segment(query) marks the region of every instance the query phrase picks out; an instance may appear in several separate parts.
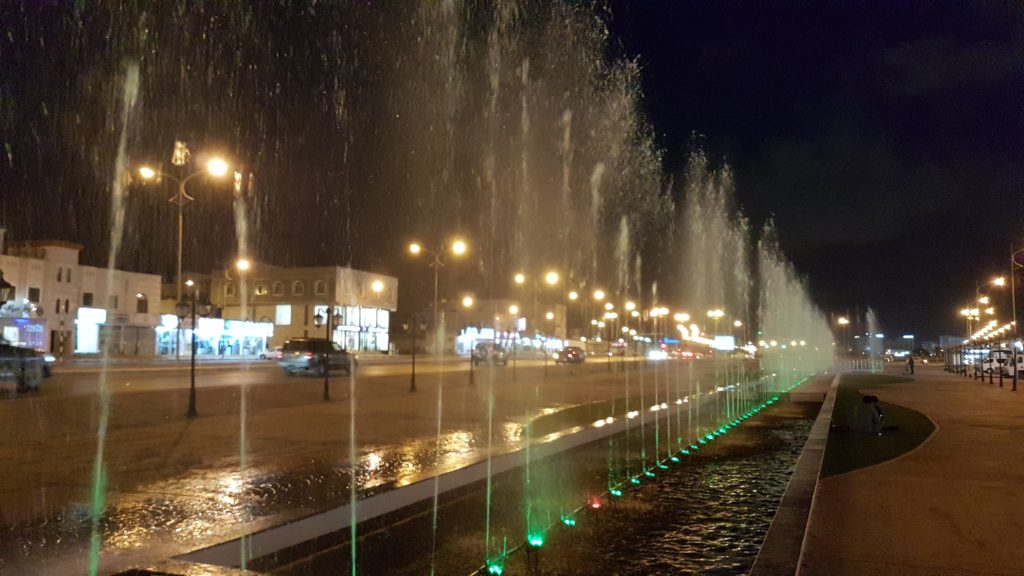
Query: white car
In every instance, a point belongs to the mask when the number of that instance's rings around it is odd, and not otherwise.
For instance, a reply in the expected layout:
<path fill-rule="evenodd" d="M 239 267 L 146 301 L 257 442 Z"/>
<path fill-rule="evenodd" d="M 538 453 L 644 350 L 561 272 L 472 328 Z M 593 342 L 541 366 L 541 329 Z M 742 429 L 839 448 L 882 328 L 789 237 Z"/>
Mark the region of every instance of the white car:
<path fill-rule="evenodd" d="M 1012 358 L 1013 354 L 1010 350 L 991 350 L 987 357 L 983 359 L 980 365 L 980 369 L 983 374 L 995 374 L 1000 373 L 1006 376 L 1012 376 L 1015 370 L 1024 369 L 1024 354 L 1018 353 L 1015 356 L 1015 363 Z"/>

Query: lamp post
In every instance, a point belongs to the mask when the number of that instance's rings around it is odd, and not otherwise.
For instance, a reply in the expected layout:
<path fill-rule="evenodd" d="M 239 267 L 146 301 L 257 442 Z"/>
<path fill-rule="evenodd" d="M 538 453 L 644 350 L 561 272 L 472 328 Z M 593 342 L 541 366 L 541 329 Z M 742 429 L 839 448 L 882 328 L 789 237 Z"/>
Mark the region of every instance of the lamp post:
<path fill-rule="evenodd" d="M 186 184 L 191 180 L 202 175 L 208 175 L 220 178 L 229 172 L 229 165 L 222 159 L 217 156 L 209 160 L 203 168 L 181 178 L 163 172 L 148 166 L 143 166 L 138 169 L 139 174 L 145 181 L 158 181 L 162 178 L 170 179 L 178 184 L 177 193 L 168 200 L 177 206 L 177 262 L 175 282 L 177 303 L 183 301 L 182 277 L 183 271 L 183 209 L 185 204 L 193 201 L 194 197 L 187 193 Z M 172 163 L 180 167 L 185 165 L 189 161 L 190 155 L 187 146 L 184 142 L 176 142 Z"/>
<path fill-rule="evenodd" d="M 414 256 L 418 256 L 425 251 L 433 258 L 428 266 L 434 270 L 433 297 L 433 307 L 434 319 L 433 328 L 436 332 L 439 326 L 438 285 L 439 287 L 439 272 L 440 268 L 445 266 L 444 256 L 446 251 L 450 251 L 453 256 L 462 256 L 466 254 L 468 250 L 468 245 L 464 240 L 458 239 L 454 239 L 449 243 L 443 243 L 438 251 L 427 251 L 420 242 L 411 242 L 408 246 L 409 253 Z M 437 345 L 435 334 L 435 353 Z"/>
<path fill-rule="evenodd" d="M 531 280 L 530 285 L 533 298 L 533 308 L 531 316 L 531 320 L 539 327 L 541 323 L 538 320 L 538 315 L 539 306 L 538 301 L 541 285 L 536 274 L 529 278 L 524 273 L 520 272 L 513 276 L 514 283 L 518 286 L 522 286 L 526 285 L 528 279 Z M 544 273 L 543 278 L 544 284 L 550 287 L 556 286 L 560 281 L 560 273 L 554 270 L 550 270 Z M 547 373 L 547 361 L 546 336 L 544 342 L 541 346 L 541 351 L 545 364 L 545 376 Z M 537 334 L 536 327 L 533 333 Z"/>
<path fill-rule="evenodd" d="M 514 304 L 509 306 L 508 312 L 513 318 L 515 339 L 512 346 L 512 367 L 513 381 L 516 381 L 517 377 L 517 366 L 518 344 L 519 335 L 518 324 L 519 307 Z"/>
<path fill-rule="evenodd" d="M 409 392 L 416 393 L 416 360 L 417 332 L 420 330 L 425 330 L 426 326 L 422 322 L 419 314 L 414 314 L 409 322 L 403 324 L 403 328 L 407 331 L 411 330 L 412 338 L 412 360 L 410 384 Z"/>
<path fill-rule="evenodd" d="M 324 378 L 323 397 L 324 401 L 329 401 L 329 391 L 330 355 L 333 350 L 334 343 L 332 338 L 333 330 L 332 324 L 335 326 L 339 325 L 342 317 L 335 311 L 333 303 L 324 310 L 325 314 L 318 313 L 313 317 L 314 325 L 318 328 L 322 326 L 326 326 L 327 345 L 325 348 L 323 359 L 323 370 Z M 352 368 L 351 359 L 349 359 L 349 369 L 351 373 Z"/>
<path fill-rule="evenodd" d="M 1012 336 L 1011 353 L 1014 370 L 1012 389 L 1015 393 L 1018 388 L 1018 372 L 1019 367 L 1017 361 L 1018 352 L 1016 347 L 1018 338 L 1017 317 L 1017 313 L 1015 297 L 1016 286 L 1015 277 L 1017 269 L 1024 268 L 1024 265 L 1018 263 L 1016 259 L 1018 254 L 1024 252 L 1024 249 L 1014 250 L 1014 246 L 1011 242 L 1010 267 L 1010 283 L 1012 318 Z"/>
<path fill-rule="evenodd" d="M 844 356 L 849 354 L 849 345 L 848 330 L 848 326 L 850 322 L 848 318 L 844 317 L 840 317 L 836 322 L 840 325 L 843 332 L 844 346 Z"/>
<path fill-rule="evenodd" d="M 473 349 L 471 348 L 469 356 L 469 362 L 470 366 L 469 375 L 469 384 L 474 386 L 474 365 L 475 363 L 473 355 Z M 467 309 L 471 309 L 475 303 L 474 297 L 466 294 L 461 301 L 463 308 Z"/>
<path fill-rule="evenodd" d="M 190 302 L 180 300 L 176 306 L 176 314 L 179 320 L 179 327 L 186 316 L 191 316 L 190 385 L 188 410 L 187 417 L 191 418 L 197 416 L 196 399 L 196 359 L 197 337 L 196 333 L 197 325 L 197 311 L 203 317 L 208 317 L 213 307 L 208 303 L 197 304 L 197 288 L 191 279 L 184 283 L 191 288 Z"/>

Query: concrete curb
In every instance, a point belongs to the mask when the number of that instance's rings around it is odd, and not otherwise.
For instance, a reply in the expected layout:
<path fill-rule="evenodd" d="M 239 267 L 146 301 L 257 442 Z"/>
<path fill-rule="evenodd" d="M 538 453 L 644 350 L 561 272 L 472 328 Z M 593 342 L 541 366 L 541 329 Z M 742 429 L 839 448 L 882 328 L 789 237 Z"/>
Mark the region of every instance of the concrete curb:
<path fill-rule="evenodd" d="M 797 463 L 765 539 L 751 568 L 748 576 L 790 576 L 797 573 L 812 509 L 817 492 L 818 479 L 827 442 L 839 377 L 838 373 L 833 379 Z"/>

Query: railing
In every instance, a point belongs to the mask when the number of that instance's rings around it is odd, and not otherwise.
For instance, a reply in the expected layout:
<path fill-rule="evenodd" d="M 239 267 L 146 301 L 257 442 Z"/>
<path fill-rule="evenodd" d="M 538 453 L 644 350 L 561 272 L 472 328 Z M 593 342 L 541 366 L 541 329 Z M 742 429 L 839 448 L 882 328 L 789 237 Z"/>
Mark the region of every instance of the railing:
<path fill-rule="evenodd" d="M 866 373 L 879 373 L 883 371 L 884 367 L 884 363 L 882 359 L 874 358 L 836 358 L 834 362 L 834 368 L 837 373 L 857 372 Z"/>

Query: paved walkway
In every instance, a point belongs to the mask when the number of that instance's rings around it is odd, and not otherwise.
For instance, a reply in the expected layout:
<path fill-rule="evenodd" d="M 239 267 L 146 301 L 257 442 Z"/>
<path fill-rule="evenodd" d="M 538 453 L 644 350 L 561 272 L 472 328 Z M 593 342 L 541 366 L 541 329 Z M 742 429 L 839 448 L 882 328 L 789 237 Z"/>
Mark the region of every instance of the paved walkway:
<path fill-rule="evenodd" d="M 923 576 L 1024 575 L 1024 547 L 1020 542 L 1024 529 L 1024 391 L 1013 393 L 1008 386 L 1003 388 L 943 372 L 940 367 L 920 367 L 914 383 L 864 389 L 884 401 L 926 413 L 937 425 L 937 431 L 917 449 L 889 462 L 820 480 L 805 540 L 799 575 L 919 575 Z"/>

